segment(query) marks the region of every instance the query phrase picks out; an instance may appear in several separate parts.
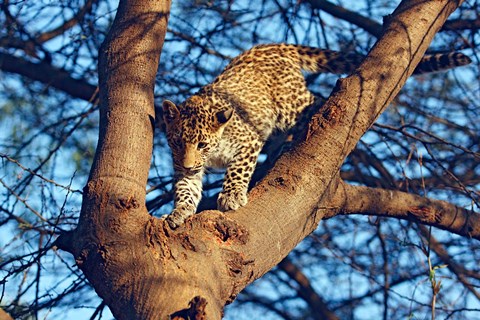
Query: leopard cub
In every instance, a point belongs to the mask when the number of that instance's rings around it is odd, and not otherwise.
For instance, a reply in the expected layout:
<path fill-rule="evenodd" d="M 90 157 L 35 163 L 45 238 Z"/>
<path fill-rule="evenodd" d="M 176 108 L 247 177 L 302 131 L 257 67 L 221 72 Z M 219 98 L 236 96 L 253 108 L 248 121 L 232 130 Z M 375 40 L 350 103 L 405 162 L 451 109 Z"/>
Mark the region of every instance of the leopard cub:
<path fill-rule="evenodd" d="M 364 57 L 359 55 L 296 45 L 280 44 L 258 45 L 236 57 L 212 83 L 205 86 L 197 93 L 178 106 L 167 100 L 163 102 L 163 112 L 168 142 L 173 154 L 175 174 L 175 208 L 166 220 L 172 228 L 176 228 L 188 217 L 195 213 L 201 197 L 203 176 L 205 167 L 226 168 L 223 189 L 219 195 L 217 204 L 220 211 L 236 210 L 247 203 L 247 189 L 261 149 L 274 130 L 286 130 L 294 126 L 303 111 L 314 102 L 314 97 L 307 87 L 302 70 L 312 72 L 351 73 Z M 470 63 L 469 58 L 459 52 L 454 54 L 426 56 L 417 68 L 416 73 L 429 72 Z"/>

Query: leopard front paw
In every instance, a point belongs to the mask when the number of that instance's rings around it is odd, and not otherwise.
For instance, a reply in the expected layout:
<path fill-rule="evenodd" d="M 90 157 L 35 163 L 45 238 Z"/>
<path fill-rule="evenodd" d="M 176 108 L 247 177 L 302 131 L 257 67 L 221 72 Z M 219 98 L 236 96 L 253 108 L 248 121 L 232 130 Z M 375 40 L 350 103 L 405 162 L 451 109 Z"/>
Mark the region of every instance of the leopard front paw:
<path fill-rule="evenodd" d="M 230 191 L 228 192 L 221 192 L 219 195 L 217 202 L 217 206 L 218 210 L 223 211 L 235 210 L 247 204 L 248 200 L 246 192 Z"/>
<path fill-rule="evenodd" d="M 175 229 L 179 227 L 187 218 L 195 213 L 196 212 L 192 209 L 187 207 L 179 207 L 175 209 L 167 216 L 166 220 L 169 225 L 172 229 Z"/>

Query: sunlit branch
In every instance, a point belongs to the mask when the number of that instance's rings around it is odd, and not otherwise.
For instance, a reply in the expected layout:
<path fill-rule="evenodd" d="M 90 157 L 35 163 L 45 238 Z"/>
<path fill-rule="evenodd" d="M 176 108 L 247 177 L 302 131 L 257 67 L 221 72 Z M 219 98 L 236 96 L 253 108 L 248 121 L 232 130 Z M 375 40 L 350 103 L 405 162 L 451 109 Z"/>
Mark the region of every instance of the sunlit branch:
<path fill-rule="evenodd" d="M 339 214 L 364 214 L 374 216 L 382 216 L 403 219 L 433 226 L 463 236 L 480 240 L 480 216 L 477 212 L 456 206 L 450 203 L 444 201 L 431 199 L 408 193 L 399 191 L 359 186 L 353 186 L 341 181 L 331 206 L 336 208 L 340 208 Z"/>

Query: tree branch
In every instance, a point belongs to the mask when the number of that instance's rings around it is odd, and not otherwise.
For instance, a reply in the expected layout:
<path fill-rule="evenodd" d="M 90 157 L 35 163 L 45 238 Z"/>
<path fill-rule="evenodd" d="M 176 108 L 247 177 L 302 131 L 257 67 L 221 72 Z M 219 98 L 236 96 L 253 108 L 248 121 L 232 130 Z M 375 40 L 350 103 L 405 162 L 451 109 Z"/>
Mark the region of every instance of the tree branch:
<path fill-rule="evenodd" d="M 324 0 L 308 0 L 312 8 L 322 10 L 332 15 L 333 16 L 349 22 L 353 24 L 358 26 L 374 36 L 378 38 L 382 35 L 382 25 L 374 20 L 367 18 L 353 11 L 351 11 L 341 6 L 336 5 L 328 1 Z"/>
<path fill-rule="evenodd" d="M 355 12 L 325 0 L 308 0 L 312 8 L 321 10 L 326 12 L 337 18 L 347 21 L 363 29 L 375 37 L 380 37 L 383 29 L 382 24 Z M 480 29 L 480 18 L 474 19 L 457 19 L 446 21 L 444 25 L 441 29 L 441 31 L 457 30 L 470 30 L 474 31 Z"/>
<path fill-rule="evenodd" d="M 480 215 L 476 212 L 461 208 L 444 201 L 431 199 L 399 191 L 389 190 L 359 186 L 353 186 L 346 183 L 342 182 L 337 190 L 337 193 L 329 205 L 340 210 L 336 213 L 325 218 L 330 218 L 338 214 L 360 214 L 389 217 L 407 220 L 433 226 L 463 236 L 480 240 Z"/>
<path fill-rule="evenodd" d="M 54 88 L 62 91 L 76 98 L 94 102 L 96 98 L 97 87 L 88 83 L 85 81 L 73 78 L 69 73 L 64 70 L 56 68 L 45 62 L 34 63 L 15 56 L 0 52 L 0 69 L 4 71 L 18 74 L 43 83 Z"/>
<path fill-rule="evenodd" d="M 431 250 L 438 256 L 442 263 L 447 265 L 448 269 L 454 274 L 455 274 L 458 279 L 476 298 L 480 300 L 480 294 L 477 290 L 476 286 L 470 282 L 468 278 L 467 278 L 470 271 L 468 270 L 462 265 L 456 262 L 451 256 L 443 244 L 430 234 L 428 228 L 423 225 L 419 225 L 421 233 L 425 239 L 428 239 L 428 245 Z"/>
<path fill-rule="evenodd" d="M 150 164 L 153 143 L 154 117 L 154 83 L 170 10 L 170 0 L 159 1 L 141 0 L 131 1 L 121 0 L 111 29 L 99 50 L 100 127 L 98 144 L 87 185 L 84 189 L 80 219 L 76 229 L 59 237 L 57 244 L 74 255 L 78 265 L 117 319 L 166 319 L 158 315 L 165 311 L 165 306 L 172 301 L 171 295 L 165 295 L 165 282 L 173 286 L 179 285 L 163 273 L 165 266 L 159 259 L 165 257 L 152 248 L 158 241 L 148 233 L 154 231 L 158 239 L 165 239 L 164 231 L 155 227 L 156 220 L 149 215 L 145 206 L 146 185 Z M 190 292 L 186 291 L 177 294 L 182 297 Z M 167 273 L 175 279 L 175 271 Z M 168 250 L 165 242 L 159 246 Z M 173 305 L 174 310 L 180 310 L 177 305 Z"/>
<path fill-rule="evenodd" d="M 474 31 L 480 29 L 480 18 L 475 18 L 477 19 L 453 19 L 445 22 L 445 23 L 441 30 L 443 31 L 448 30 L 470 30 Z"/>
<path fill-rule="evenodd" d="M 34 37 L 27 32 L 23 24 L 12 16 L 8 9 L 8 3 L 2 8 L 9 21 L 9 26 L 16 25 L 17 29 L 21 30 L 22 33 L 26 35 L 27 40 L 24 40 L 19 37 L 14 37 L 10 35 L 0 38 L 0 46 L 2 47 L 22 49 L 27 54 L 38 59 L 37 50 L 43 50 L 47 54 L 41 46 L 44 43 L 62 34 L 76 25 L 82 20 L 87 13 L 91 11 L 93 4 L 99 0 L 88 0 L 85 4 L 71 19 L 64 21 L 64 23 L 53 29 L 42 33 Z"/>
<path fill-rule="evenodd" d="M 331 320 L 338 320 L 339 318 L 331 311 L 323 300 L 314 289 L 310 283 L 308 279 L 300 269 L 287 257 L 279 263 L 278 267 L 286 273 L 292 279 L 296 282 L 299 286 L 297 290 L 298 295 L 308 304 L 310 308 L 314 319 Z"/>
<path fill-rule="evenodd" d="M 54 38 L 68 30 L 76 25 L 83 19 L 85 15 L 91 11 L 93 4 L 99 0 L 87 0 L 84 6 L 70 19 L 66 21 L 61 25 L 51 30 L 43 32 L 35 38 L 34 42 L 38 44 L 46 42 Z"/>

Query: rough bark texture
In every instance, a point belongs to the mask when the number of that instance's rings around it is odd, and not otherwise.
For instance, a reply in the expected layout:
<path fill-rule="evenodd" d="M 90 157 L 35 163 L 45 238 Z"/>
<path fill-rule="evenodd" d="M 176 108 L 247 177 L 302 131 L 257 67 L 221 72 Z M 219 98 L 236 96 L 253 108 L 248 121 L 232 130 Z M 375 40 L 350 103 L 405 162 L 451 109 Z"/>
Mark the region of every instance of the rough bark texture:
<path fill-rule="evenodd" d="M 59 238 L 60 247 L 65 246 L 73 253 L 79 266 L 118 319 L 158 319 L 162 305 L 161 281 L 157 281 L 163 267 L 157 253 L 150 250 L 150 243 L 146 231 L 151 219 L 145 207 L 145 190 L 153 143 L 153 121 L 154 117 L 153 96 L 154 81 L 165 34 L 170 5 L 170 1 L 120 1 L 117 15 L 109 33 L 99 52 L 100 130 L 98 146 L 88 183 L 84 190 L 84 197 L 79 224 L 76 230 Z M 156 303 L 145 303 L 151 299 Z"/>
<path fill-rule="evenodd" d="M 267 177 L 251 191 L 249 204 L 234 212 L 205 211 L 187 220 L 184 225 L 173 232 L 163 220 L 150 217 L 145 208 L 145 187 L 152 148 L 153 82 L 164 37 L 169 8 L 169 1 L 121 1 L 118 13 L 109 35 L 101 49 L 99 66 L 101 110 L 100 139 L 90 177 L 86 187 L 80 221 L 77 229 L 59 238 L 58 245 L 74 254 L 79 266 L 118 319 L 221 319 L 224 305 L 232 300 L 244 287 L 279 263 L 299 242 L 314 230 L 321 219 L 348 212 L 349 207 L 347 190 L 338 176 L 339 168 L 360 138 L 396 95 L 424 53 L 433 36 L 451 12 L 460 4 L 456 1 L 404 1 L 389 20 L 383 35 L 359 69 L 351 77 L 339 81 L 322 114 L 317 115 L 311 123 L 308 139 L 293 152 L 282 157 Z M 408 213 L 421 221 L 422 210 L 412 210 Z"/>
<path fill-rule="evenodd" d="M 422 223 L 444 229 L 456 234 L 475 239 L 480 240 L 480 216 L 474 212 L 466 209 L 457 207 L 447 202 L 438 200 L 433 200 L 416 195 L 398 191 L 356 186 L 352 186 L 342 182 L 341 185 L 337 190 L 337 195 L 331 199 L 330 206 L 341 210 L 335 211 L 335 215 L 339 213 L 344 214 L 361 214 L 399 218 Z"/>

